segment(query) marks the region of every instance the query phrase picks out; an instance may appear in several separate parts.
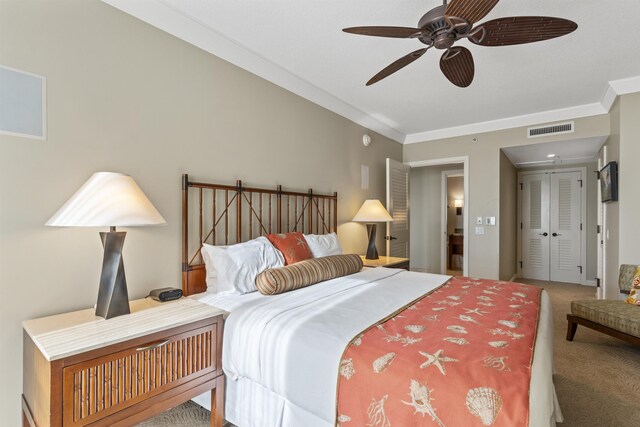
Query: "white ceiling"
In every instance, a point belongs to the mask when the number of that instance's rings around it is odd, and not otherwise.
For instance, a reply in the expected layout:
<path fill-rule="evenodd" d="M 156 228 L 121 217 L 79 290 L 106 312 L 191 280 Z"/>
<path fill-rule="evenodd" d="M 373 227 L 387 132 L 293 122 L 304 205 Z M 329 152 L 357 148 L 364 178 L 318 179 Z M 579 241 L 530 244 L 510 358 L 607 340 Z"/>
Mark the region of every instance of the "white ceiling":
<path fill-rule="evenodd" d="M 340 31 L 344 27 L 370 25 L 416 26 L 418 20 L 428 10 L 443 3 L 438 0 L 349 0 L 102 0 L 308 99 L 400 142 L 411 142 L 606 113 L 613 98 L 610 87 L 623 86 L 627 92 L 640 90 L 640 2 L 636 0 L 527 0 L 502 0 L 483 21 L 506 16 L 531 15 L 554 16 L 570 19 L 578 23 L 578 29 L 569 35 L 544 42 L 499 48 L 476 46 L 464 40 L 457 43 L 469 48 L 474 56 L 476 72 L 474 81 L 469 88 L 457 88 L 441 74 L 438 64 L 440 52 L 433 49 L 417 61 L 372 87 L 365 87 L 366 80 L 390 63 L 423 45 L 416 40 L 390 39 L 352 35 Z"/>
<path fill-rule="evenodd" d="M 502 150 L 515 166 L 520 167 L 526 167 L 552 165 L 584 163 L 592 162 L 597 159 L 597 153 L 606 140 L 606 136 L 601 137 L 596 137 L 554 142 L 527 145 L 504 148 Z M 555 155 L 551 158 L 547 156 Z"/>

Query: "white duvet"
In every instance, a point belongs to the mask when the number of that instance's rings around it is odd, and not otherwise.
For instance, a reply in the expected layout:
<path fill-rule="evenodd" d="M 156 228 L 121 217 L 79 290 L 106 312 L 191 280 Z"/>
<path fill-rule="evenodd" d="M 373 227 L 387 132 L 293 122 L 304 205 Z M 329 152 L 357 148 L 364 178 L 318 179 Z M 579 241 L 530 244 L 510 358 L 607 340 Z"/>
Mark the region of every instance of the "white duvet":
<path fill-rule="evenodd" d="M 272 296 L 263 296 L 256 292 L 250 294 L 221 296 L 207 293 L 196 296 L 200 301 L 223 308 L 231 313 L 225 323 L 223 343 L 223 369 L 227 377 L 226 419 L 240 427 L 263 427 L 333 426 L 335 421 L 337 375 L 339 362 L 345 347 L 352 338 L 372 324 L 446 282 L 450 277 L 394 269 L 376 268 L 283 294 Z M 532 369 L 530 426 L 549 426 L 560 420 L 551 377 L 551 353 L 552 331 L 548 297 L 543 293 L 540 323 Z M 197 402 L 209 408 L 209 399 L 203 395 Z"/>

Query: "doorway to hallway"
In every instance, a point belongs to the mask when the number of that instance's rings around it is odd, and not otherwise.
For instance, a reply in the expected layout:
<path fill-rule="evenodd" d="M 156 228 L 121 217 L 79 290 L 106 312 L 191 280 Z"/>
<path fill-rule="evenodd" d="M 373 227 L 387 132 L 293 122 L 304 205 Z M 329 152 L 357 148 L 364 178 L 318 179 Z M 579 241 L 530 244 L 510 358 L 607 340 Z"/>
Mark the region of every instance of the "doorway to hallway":
<path fill-rule="evenodd" d="M 468 275 L 468 234 L 466 230 L 468 222 L 468 191 L 469 187 L 468 176 L 468 156 L 440 159 L 408 163 L 410 167 L 410 216 L 411 220 L 410 237 L 411 270 L 441 274 L 446 274 L 449 266 L 455 267 L 455 274 Z M 462 189 L 449 203 L 446 191 L 447 185 L 443 183 L 443 174 L 446 170 L 451 175 L 458 175 L 462 180 Z M 451 256 L 451 264 L 449 260 L 449 235 L 455 235 L 457 246 Z M 456 199 L 459 199 L 460 209 L 456 208 Z"/>
<path fill-rule="evenodd" d="M 441 176 L 442 187 L 441 196 L 442 197 L 441 204 L 442 209 L 441 218 L 441 273 L 454 276 L 461 276 L 463 272 L 464 258 L 465 254 L 464 245 L 465 224 L 463 220 L 464 198 L 464 170 L 461 169 L 457 170 L 448 170 L 442 171 Z"/>

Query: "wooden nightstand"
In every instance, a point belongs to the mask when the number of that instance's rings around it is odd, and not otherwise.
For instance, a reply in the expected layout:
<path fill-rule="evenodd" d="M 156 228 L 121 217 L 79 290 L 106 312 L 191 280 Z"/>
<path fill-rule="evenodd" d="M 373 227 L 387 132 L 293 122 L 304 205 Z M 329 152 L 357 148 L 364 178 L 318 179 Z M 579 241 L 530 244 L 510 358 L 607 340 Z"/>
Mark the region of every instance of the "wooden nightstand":
<path fill-rule="evenodd" d="M 224 378 L 221 367 L 223 311 L 192 299 L 185 298 L 162 304 L 148 299 L 131 301 L 131 314 L 105 320 L 95 316 L 94 309 L 90 309 L 32 320 L 23 322 L 23 426 L 39 427 L 82 426 L 131 426 L 210 390 L 212 397 L 211 426 L 222 427 L 224 406 Z"/>
<path fill-rule="evenodd" d="M 361 255 L 361 258 L 365 267 L 378 267 L 399 268 L 409 270 L 409 258 L 404 258 L 383 256 L 379 256 L 378 260 L 370 260 Z"/>

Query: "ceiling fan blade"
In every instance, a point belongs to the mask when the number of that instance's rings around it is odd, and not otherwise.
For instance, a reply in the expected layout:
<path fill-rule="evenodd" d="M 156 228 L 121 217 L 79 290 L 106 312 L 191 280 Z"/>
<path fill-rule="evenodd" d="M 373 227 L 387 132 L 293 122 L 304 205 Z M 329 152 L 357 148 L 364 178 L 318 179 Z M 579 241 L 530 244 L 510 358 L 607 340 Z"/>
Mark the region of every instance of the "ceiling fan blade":
<path fill-rule="evenodd" d="M 473 81 L 475 71 L 473 58 L 471 52 L 467 49 L 461 46 L 457 46 L 445 51 L 440 60 L 440 69 L 450 82 L 459 87 L 468 87 Z"/>
<path fill-rule="evenodd" d="M 362 27 L 354 27 L 344 28 L 343 31 L 348 33 L 371 36 L 381 37 L 402 38 L 409 38 L 416 37 L 422 34 L 424 31 L 418 28 L 383 26 L 366 26 Z"/>
<path fill-rule="evenodd" d="M 366 84 L 367 87 L 385 78 L 394 73 L 413 62 L 422 56 L 429 48 L 428 46 L 427 48 L 423 48 L 410 53 L 407 55 L 397 60 L 379 72 L 369 80 Z"/>
<path fill-rule="evenodd" d="M 484 18 L 495 6 L 500 0 L 452 0 L 447 6 L 445 13 L 446 16 L 453 16 L 465 19 L 472 24 Z"/>
<path fill-rule="evenodd" d="M 576 30 L 578 26 L 575 22 L 561 18 L 547 17 L 522 16 L 520 17 L 508 17 L 492 20 L 480 25 L 470 33 L 469 40 L 473 43 L 484 46 L 504 46 L 522 44 L 536 42 L 550 39 L 566 35 Z"/>

